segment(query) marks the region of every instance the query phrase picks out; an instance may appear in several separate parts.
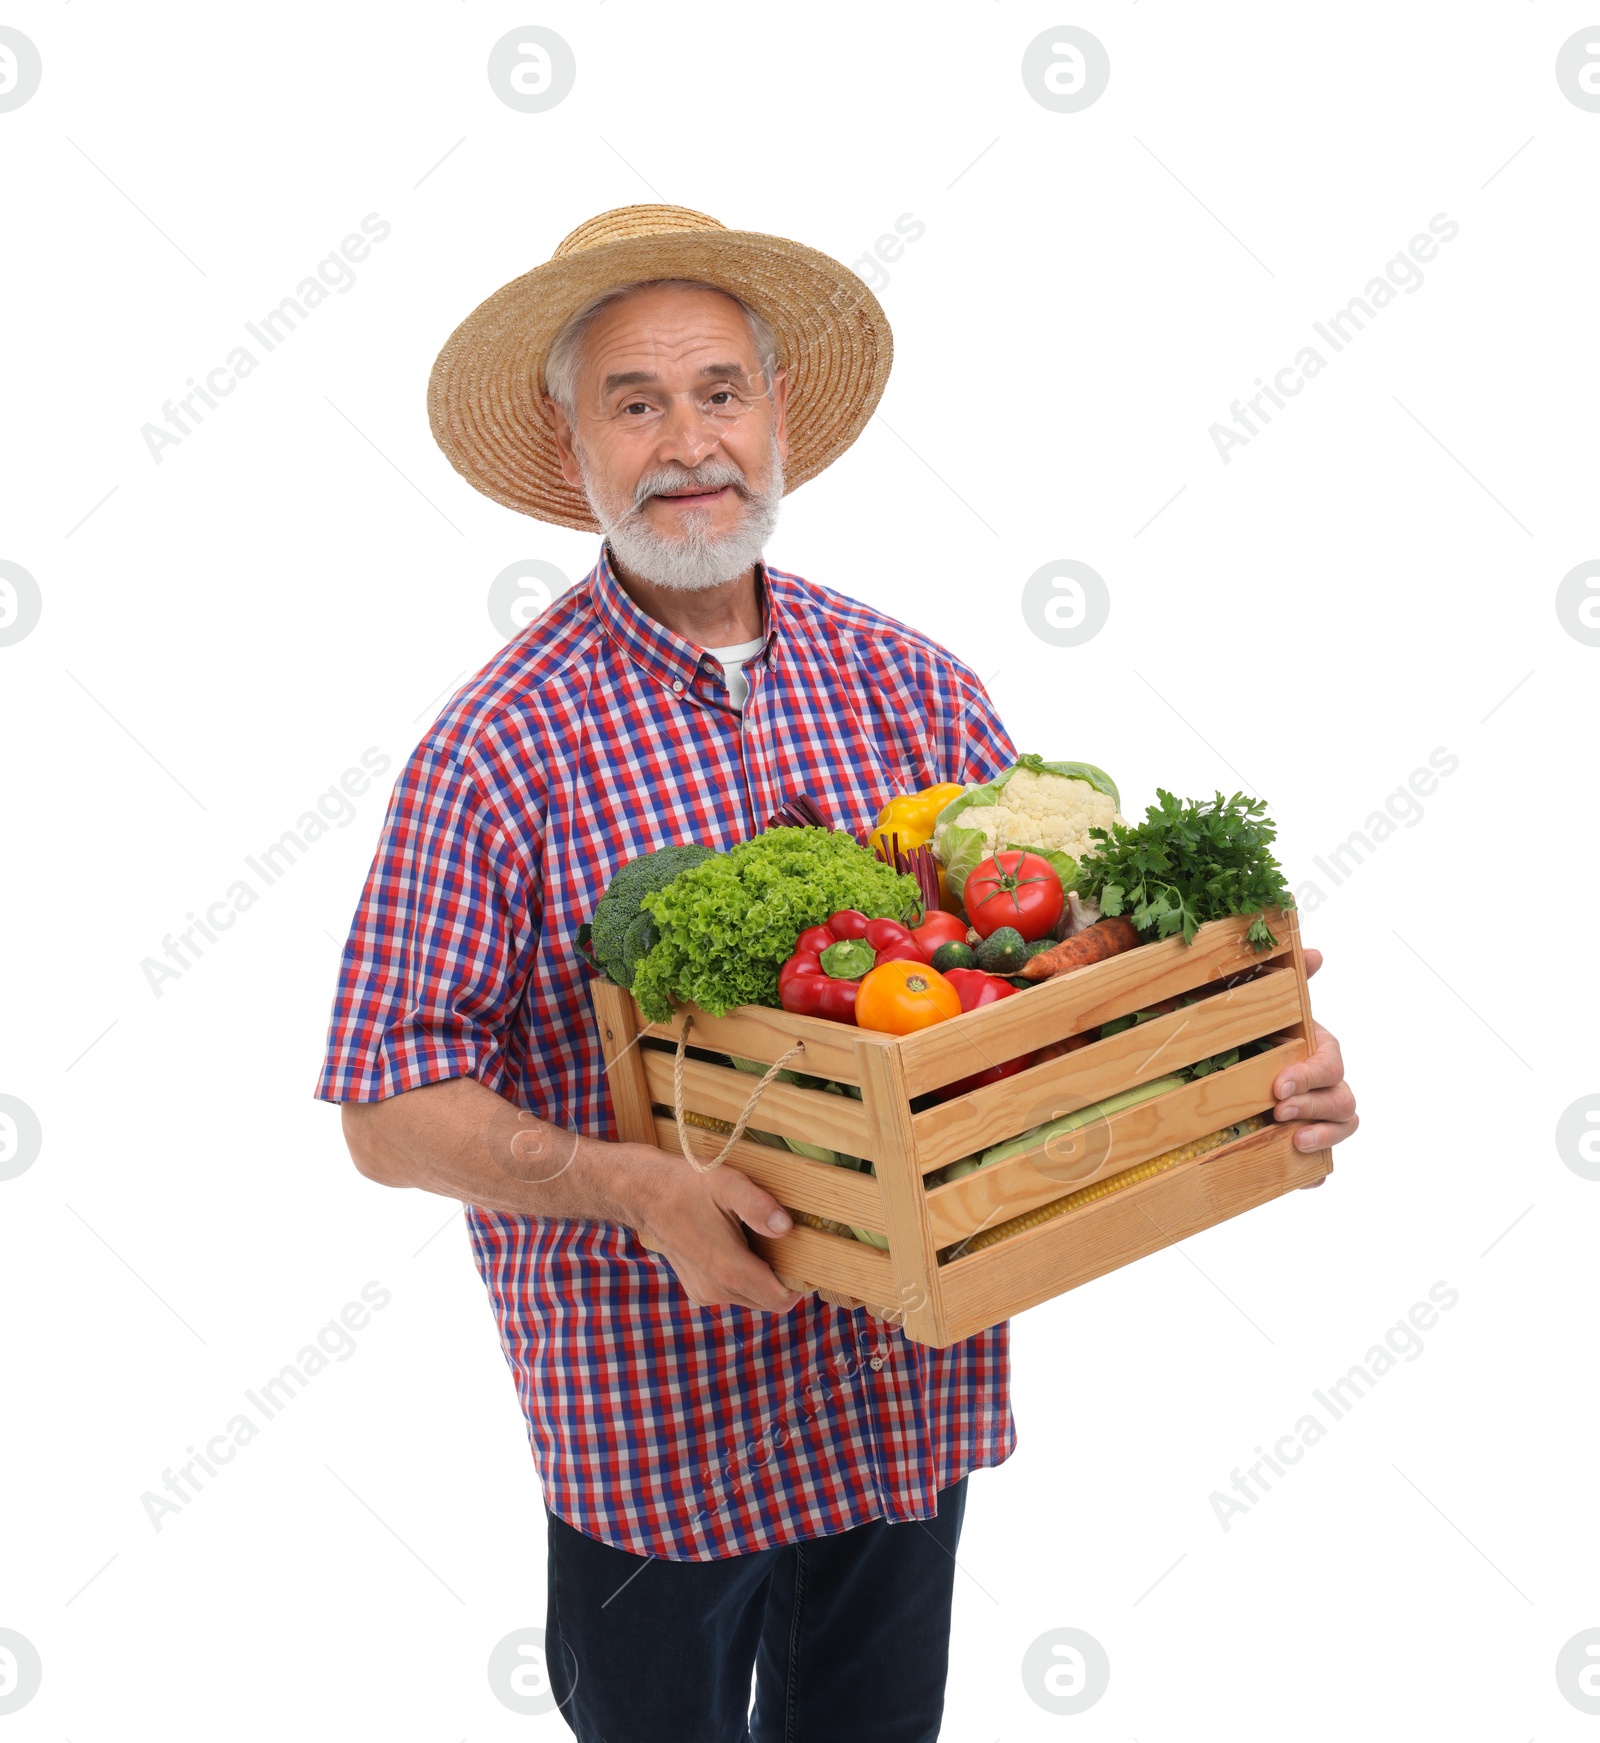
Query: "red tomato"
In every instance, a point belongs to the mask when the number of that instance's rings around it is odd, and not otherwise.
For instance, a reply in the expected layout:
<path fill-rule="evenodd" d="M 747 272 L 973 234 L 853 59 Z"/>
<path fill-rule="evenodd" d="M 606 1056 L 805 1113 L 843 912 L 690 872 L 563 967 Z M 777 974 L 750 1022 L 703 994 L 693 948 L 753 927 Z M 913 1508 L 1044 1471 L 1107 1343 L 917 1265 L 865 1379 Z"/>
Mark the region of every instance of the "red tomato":
<path fill-rule="evenodd" d="M 968 925 L 956 915 L 940 911 L 936 911 L 927 915 L 921 923 L 912 929 L 912 935 L 930 961 L 934 951 L 947 942 L 965 942 Z"/>
<path fill-rule="evenodd" d="M 869 921 L 864 930 L 864 938 L 877 950 L 883 950 L 892 945 L 901 944 L 912 941 L 912 933 L 907 927 L 891 919 L 881 918 Z"/>
<path fill-rule="evenodd" d="M 1029 943 L 1047 937 L 1059 921 L 1065 902 L 1059 875 L 1044 857 L 1019 850 L 1007 850 L 982 861 L 969 876 L 962 896 L 973 926 L 985 939 L 1002 927 L 1013 927 Z"/>

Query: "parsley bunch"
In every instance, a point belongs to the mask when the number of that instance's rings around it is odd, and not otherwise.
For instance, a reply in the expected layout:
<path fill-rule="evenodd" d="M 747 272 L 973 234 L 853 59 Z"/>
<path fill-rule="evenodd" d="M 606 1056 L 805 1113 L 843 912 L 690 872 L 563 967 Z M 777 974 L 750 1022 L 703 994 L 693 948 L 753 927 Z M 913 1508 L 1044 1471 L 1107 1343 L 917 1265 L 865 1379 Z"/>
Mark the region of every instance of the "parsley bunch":
<path fill-rule="evenodd" d="M 1237 793 L 1226 801 L 1219 790 L 1212 801 L 1182 801 L 1158 788 L 1158 804 L 1148 807 L 1144 823 L 1090 828 L 1089 835 L 1104 844 L 1081 861 L 1079 894 L 1097 901 L 1106 916 L 1127 913 L 1138 930 L 1165 938 L 1181 930 L 1187 944 L 1205 922 L 1233 916 L 1256 915 L 1247 936 L 1258 953 L 1278 943 L 1261 915 L 1264 909 L 1288 909 L 1295 905 L 1279 864 L 1269 848 L 1277 835 L 1263 802 Z"/>

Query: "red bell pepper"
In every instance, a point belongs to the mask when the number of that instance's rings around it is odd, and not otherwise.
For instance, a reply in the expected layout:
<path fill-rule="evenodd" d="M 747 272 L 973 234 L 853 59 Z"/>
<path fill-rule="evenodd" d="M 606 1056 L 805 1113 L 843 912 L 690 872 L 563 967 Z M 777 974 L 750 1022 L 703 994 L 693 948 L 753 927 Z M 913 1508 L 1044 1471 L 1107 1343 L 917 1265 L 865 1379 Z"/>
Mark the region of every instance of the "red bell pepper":
<path fill-rule="evenodd" d="M 800 978 L 820 978 L 823 974 L 820 962 L 820 953 L 813 951 L 795 953 L 784 965 L 779 974 L 779 989 L 781 999 L 793 981 Z M 785 1000 L 785 1008 L 790 1008 Z"/>
<path fill-rule="evenodd" d="M 929 959 L 915 939 L 908 938 L 877 947 L 875 952 L 877 964 L 898 960 L 915 962 L 926 965 Z"/>
<path fill-rule="evenodd" d="M 963 1013 L 1011 996 L 1019 991 L 1004 978 L 979 969 L 956 968 L 945 972 L 945 978 L 955 987 L 960 998 Z"/>
<path fill-rule="evenodd" d="M 870 919 L 861 934 L 874 948 L 886 947 L 890 944 L 902 942 L 910 938 L 910 929 L 898 922 L 887 918 Z"/>
<path fill-rule="evenodd" d="M 946 972 L 945 977 L 956 988 L 964 1013 L 1011 996 L 1019 991 L 1006 980 L 982 970 L 957 968 Z M 955 1098 L 987 1084 L 1000 1081 L 1024 1069 L 1034 1061 L 1031 1053 L 984 1069 L 934 1092 L 939 1102 Z"/>
<path fill-rule="evenodd" d="M 799 1014 L 816 1015 L 853 1024 L 856 992 L 862 977 L 879 963 L 891 960 L 928 961 L 907 927 L 886 919 L 869 920 L 857 910 L 840 910 L 825 923 L 805 929 L 797 938 L 795 952 L 779 972 L 779 989 L 781 1008 Z M 846 942 L 859 944 L 860 973 L 846 976 L 824 967 L 822 957 L 835 946 Z"/>
<path fill-rule="evenodd" d="M 849 1024 L 856 1023 L 855 1008 L 860 980 L 837 978 L 824 974 L 816 1014 L 828 1019 Z"/>

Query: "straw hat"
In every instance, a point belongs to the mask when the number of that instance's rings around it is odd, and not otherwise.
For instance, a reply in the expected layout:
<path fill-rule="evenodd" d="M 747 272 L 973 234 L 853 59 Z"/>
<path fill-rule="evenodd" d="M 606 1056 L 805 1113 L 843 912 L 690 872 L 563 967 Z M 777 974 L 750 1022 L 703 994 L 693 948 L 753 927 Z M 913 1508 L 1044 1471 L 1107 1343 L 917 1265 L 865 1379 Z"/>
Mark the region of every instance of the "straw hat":
<path fill-rule="evenodd" d="M 636 205 L 602 213 L 566 236 L 548 262 L 505 285 L 476 308 L 447 340 L 431 371 L 427 405 L 433 435 L 453 466 L 479 491 L 508 507 L 576 530 L 599 531 L 582 493 L 563 480 L 553 431 L 543 404 L 543 369 L 549 346 L 570 317 L 594 296 L 621 284 L 665 278 L 697 279 L 735 294 L 764 318 L 776 334 L 779 362 L 787 367 L 789 455 L 785 465 L 786 493 L 819 473 L 855 440 L 880 399 L 892 362 L 892 333 L 881 306 L 863 281 L 834 259 L 791 240 L 728 228 L 704 214 L 672 205 Z"/>

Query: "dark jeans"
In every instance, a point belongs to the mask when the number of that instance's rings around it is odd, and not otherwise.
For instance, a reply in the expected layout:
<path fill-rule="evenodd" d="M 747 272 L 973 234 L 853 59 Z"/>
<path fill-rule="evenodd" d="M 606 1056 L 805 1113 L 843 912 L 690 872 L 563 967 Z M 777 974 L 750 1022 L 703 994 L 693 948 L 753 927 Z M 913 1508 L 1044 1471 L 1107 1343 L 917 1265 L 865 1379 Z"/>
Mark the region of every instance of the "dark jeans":
<path fill-rule="evenodd" d="M 966 1499 L 965 1477 L 940 1493 L 937 1518 L 919 1522 L 873 1521 L 838 1534 L 715 1561 L 683 1562 L 637 1556 L 594 1540 L 549 1514 L 549 1587 L 545 1658 L 554 1692 L 580 1743 L 936 1743 L 944 1701 L 955 1555 Z M 756 1706 L 748 1720 L 752 1667 L 756 1677 Z"/>

